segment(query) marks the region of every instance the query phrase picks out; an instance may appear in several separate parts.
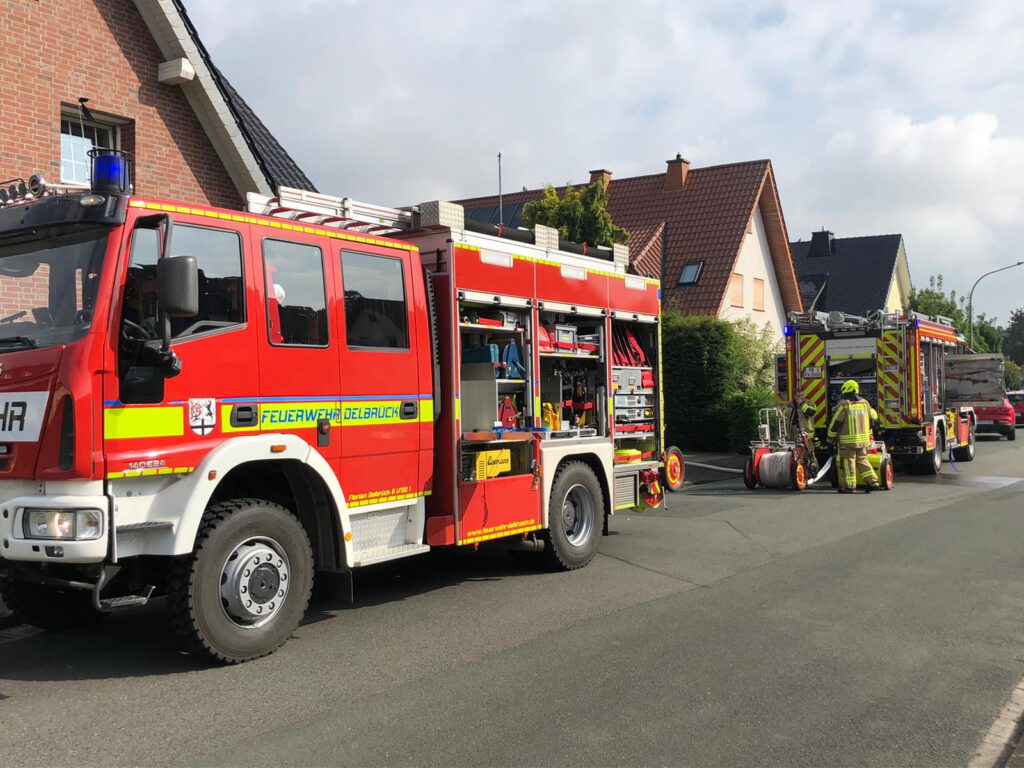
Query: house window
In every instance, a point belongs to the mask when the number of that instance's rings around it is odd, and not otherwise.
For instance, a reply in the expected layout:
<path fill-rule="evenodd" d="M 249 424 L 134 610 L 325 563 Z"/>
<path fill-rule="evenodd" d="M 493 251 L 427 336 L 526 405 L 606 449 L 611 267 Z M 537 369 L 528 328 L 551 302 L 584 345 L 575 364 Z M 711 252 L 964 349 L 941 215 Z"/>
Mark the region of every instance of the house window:
<path fill-rule="evenodd" d="M 67 184 L 77 184 L 88 186 L 90 182 L 91 166 L 88 152 L 93 149 L 120 149 L 120 127 L 112 123 L 105 124 L 98 122 L 80 120 L 77 114 L 65 113 L 61 118 L 61 182 Z"/>
<path fill-rule="evenodd" d="M 764 301 L 765 283 L 763 279 L 755 278 L 753 280 L 753 309 L 756 311 L 765 311 Z"/>
<path fill-rule="evenodd" d="M 693 261 L 693 262 L 684 263 L 678 285 L 693 285 L 697 284 L 703 265 L 703 261 Z"/>
<path fill-rule="evenodd" d="M 743 307 L 743 276 L 739 273 L 733 273 L 730 279 L 729 287 L 730 295 L 730 302 L 732 307 Z"/>

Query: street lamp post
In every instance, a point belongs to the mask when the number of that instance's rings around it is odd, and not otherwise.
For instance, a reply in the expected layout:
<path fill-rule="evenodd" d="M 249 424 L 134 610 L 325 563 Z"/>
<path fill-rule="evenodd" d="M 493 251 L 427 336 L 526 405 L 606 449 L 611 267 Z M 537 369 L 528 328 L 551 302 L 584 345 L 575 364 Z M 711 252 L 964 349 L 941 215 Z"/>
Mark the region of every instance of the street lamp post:
<path fill-rule="evenodd" d="M 969 293 L 968 306 L 969 336 L 969 345 L 973 350 L 973 292 L 980 281 L 984 278 L 990 275 L 1019 266 L 1024 265 L 1024 261 L 1019 261 L 1014 264 L 1009 265 L 983 274 L 976 280 Z"/>

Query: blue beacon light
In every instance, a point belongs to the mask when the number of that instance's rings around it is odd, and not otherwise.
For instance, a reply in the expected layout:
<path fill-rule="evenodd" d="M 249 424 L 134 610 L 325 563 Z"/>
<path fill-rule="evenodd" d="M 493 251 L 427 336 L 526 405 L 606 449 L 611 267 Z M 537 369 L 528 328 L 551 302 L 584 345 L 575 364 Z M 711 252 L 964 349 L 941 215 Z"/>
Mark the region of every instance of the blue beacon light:
<path fill-rule="evenodd" d="M 784 336 L 788 337 L 793 335 L 794 331 L 793 326 L 788 324 L 784 326 L 783 331 Z"/>
<path fill-rule="evenodd" d="M 129 159 L 124 153 L 113 153 L 108 150 L 101 152 L 94 150 L 90 152 L 92 163 L 91 188 L 93 192 L 100 192 L 125 194 L 130 191 Z"/>

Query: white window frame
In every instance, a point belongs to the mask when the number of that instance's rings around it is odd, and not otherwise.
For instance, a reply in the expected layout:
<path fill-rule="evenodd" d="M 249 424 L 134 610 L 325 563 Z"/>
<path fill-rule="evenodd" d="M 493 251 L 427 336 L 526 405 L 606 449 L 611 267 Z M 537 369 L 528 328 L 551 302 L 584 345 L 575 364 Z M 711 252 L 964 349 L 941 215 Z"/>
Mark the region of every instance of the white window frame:
<path fill-rule="evenodd" d="M 128 121 L 110 116 L 93 114 L 94 120 L 82 120 L 78 109 L 65 107 L 60 112 L 60 135 L 61 139 L 60 160 L 60 183 L 86 186 L 90 184 L 91 169 L 87 155 L 88 149 L 96 148 L 94 141 L 88 136 L 77 136 L 75 131 L 87 133 L 92 131 L 94 136 L 97 130 L 109 131 L 111 147 L 100 147 L 106 149 L 121 150 L 122 128 Z M 65 158 L 65 136 L 80 139 L 91 139 L 83 157 Z M 66 164 L 71 164 L 72 169 L 78 168 L 82 169 L 84 178 L 80 177 L 78 173 L 66 174 Z M 69 132 L 65 132 L 65 125 L 69 126 Z M 82 147 L 84 142 L 77 145 Z"/>

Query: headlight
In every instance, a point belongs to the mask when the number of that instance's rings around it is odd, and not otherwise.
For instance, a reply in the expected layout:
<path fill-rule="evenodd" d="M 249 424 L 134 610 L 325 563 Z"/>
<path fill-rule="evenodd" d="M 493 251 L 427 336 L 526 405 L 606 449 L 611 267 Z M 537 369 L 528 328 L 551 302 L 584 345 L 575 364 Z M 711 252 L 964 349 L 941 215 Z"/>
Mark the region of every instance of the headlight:
<path fill-rule="evenodd" d="M 23 513 L 23 531 L 26 538 L 70 540 L 94 540 L 100 538 L 103 532 L 103 512 L 95 509 L 62 509 L 26 508 Z"/>

